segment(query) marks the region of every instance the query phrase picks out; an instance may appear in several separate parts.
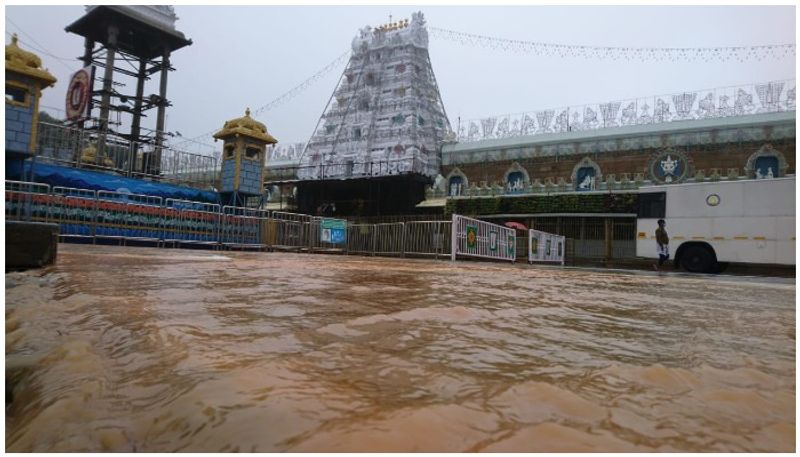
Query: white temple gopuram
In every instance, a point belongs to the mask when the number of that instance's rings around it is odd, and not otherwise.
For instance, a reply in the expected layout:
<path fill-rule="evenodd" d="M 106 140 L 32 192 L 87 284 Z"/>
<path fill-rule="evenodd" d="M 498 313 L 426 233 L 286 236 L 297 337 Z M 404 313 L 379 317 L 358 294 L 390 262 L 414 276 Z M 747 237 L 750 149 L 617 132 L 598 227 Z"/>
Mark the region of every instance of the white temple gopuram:
<path fill-rule="evenodd" d="M 348 64 L 300 160 L 297 176 L 299 180 L 355 179 L 410 174 L 416 174 L 432 178 L 438 174 L 440 165 L 437 151 L 443 140 L 454 136 L 446 115 L 430 61 L 428 50 L 428 37 L 423 13 L 413 13 L 410 23 L 407 19 L 373 28 L 368 26 L 360 30 L 352 42 L 352 53 Z"/>

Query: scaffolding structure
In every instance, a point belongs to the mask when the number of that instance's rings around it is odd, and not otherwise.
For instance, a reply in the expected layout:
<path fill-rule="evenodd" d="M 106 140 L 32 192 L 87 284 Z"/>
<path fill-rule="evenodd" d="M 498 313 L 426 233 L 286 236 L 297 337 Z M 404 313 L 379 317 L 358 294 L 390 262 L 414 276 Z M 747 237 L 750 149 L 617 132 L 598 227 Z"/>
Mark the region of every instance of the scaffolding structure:
<path fill-rule="evenodd" d="M 95 107 L 99 109 L 98 121 L 92 125 L 85 119 L 80 122 L 83 128 L 98 131 L 97 158 L 105 154 L 107 134 L 122 136 L 133 144 L 148 144 L 154 147 L 142 152 L 140 160 L 128 162 L 132 168 L 136 162 L 141 163 L 141 169 L 127 171 L 159 176 L 160 157 L 165 138 L 165 112 L 170 103 L 167 97 L 167 72 L 175 70 L 170 64 L 170 54 L 176 50 L 193 43 L 174 27 L 177 17 L 172 6 L 139 5 L 135 6 L 99 5 L 86 7 L 86 14 L 66 27 L 66 31 L 82 36 L 85 41 L 82 59 L 85 67 L 102 68 L 101 89 L 92 89 L 89 112 Z M 112 113 L 116 113 L 118 120 L 123 113 L 131 116 L 129 133 L 116 131 L 121 123 L 111 128 Z M 142 119 L 153 107 L 157 110 L 155 130 L 143 135 Z M 159 75 L 159 93 L 145 95 L 145 82 Z M 123 93 L 126 85 L 120 81 L 122 75 L 132 78 L 136 81 L 135 93 Z"/>

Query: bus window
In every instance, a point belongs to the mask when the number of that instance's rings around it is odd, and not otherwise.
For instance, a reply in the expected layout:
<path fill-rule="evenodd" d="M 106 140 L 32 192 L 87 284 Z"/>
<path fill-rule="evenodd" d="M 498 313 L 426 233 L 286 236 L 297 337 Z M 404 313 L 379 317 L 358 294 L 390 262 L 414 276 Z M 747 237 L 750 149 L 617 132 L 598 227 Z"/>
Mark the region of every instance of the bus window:
<path fill-rule="evenodd" d="M 652 192 L 650 193 L 641 193 L 638 197 L 639 202 L 638 211 L 638 218 L 647 219 L 654 218 L 652 219 L 664 218 L 666 211 L 666 192 Z"/>

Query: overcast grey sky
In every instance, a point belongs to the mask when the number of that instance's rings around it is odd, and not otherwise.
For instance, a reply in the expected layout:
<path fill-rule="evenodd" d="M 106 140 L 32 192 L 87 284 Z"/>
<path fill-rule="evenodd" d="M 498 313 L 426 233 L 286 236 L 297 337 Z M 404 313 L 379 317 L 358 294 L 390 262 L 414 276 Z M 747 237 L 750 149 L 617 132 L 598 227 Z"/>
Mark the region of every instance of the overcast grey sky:
<path fill-rule="evenodd" d="M 712 6 L 708 7 L 576 6 L 479 7 L 475 6 L 345 6 L 323 7 L 241 6 L 220 7 L 179 5 L 177 28 L 195 43 L 174 53 L 172 60 L 177 70 L 169 75 L 168 95 L 174 106 L 168 109 L 167 129 L 190 137 L 221 126 L 225 120 L 242 115 L 246 106 L 255 110 L 306 79 L 347 50 L 360 27 L 387 23 L 390 13 L 394 19 L 409 18 L 414 11 L 423 10 L 429 26 L 477 34 L 522 40 L 605 46 L 704 47 L 795 43 L 795 6 Z M 468 46 L 431 36 L 429 48 L 432 64 L 450 121 L 455 128 L 457 118 L 470 119 L 483 116 L 759 82 L 796 77 L 794 58 L 739 62 L 635 62 L 541 57 Z M 43 94 L 43 105 L 63 108 L 69 72 L 82 66 L 76 60 L 64 62 L 30 48 L 39 45 L 55 56 L 73 58 L 82 54 L 83 38 L 65 32 L 63 28 L 84 14 L 84 6 L 6 6 L 6 44 L 11 32 L 25 31 L 19 36 L 23 47 L 38 53 L 59 82 Z M 274 136 L 284 143 L 307 141 L 345 65 L 341 65 L 294 99 L 258 116 Z M 145 93 L 157 93 L 157 79 L 148 83 Z M 154 125 L 154 114 L 146 123 Z"/>

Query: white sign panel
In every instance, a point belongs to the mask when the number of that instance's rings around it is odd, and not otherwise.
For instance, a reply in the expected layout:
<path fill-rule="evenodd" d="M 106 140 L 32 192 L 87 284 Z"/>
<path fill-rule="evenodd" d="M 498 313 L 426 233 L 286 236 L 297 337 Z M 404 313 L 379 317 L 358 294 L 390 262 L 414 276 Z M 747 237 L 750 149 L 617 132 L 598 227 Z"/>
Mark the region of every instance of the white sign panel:
<path fill-rule="evenodd" d="M 536 230 L 531 229 L 529 232 L 529 262 L 555 262 L 564 265 L 565 249 L 565 237 Z"/>

